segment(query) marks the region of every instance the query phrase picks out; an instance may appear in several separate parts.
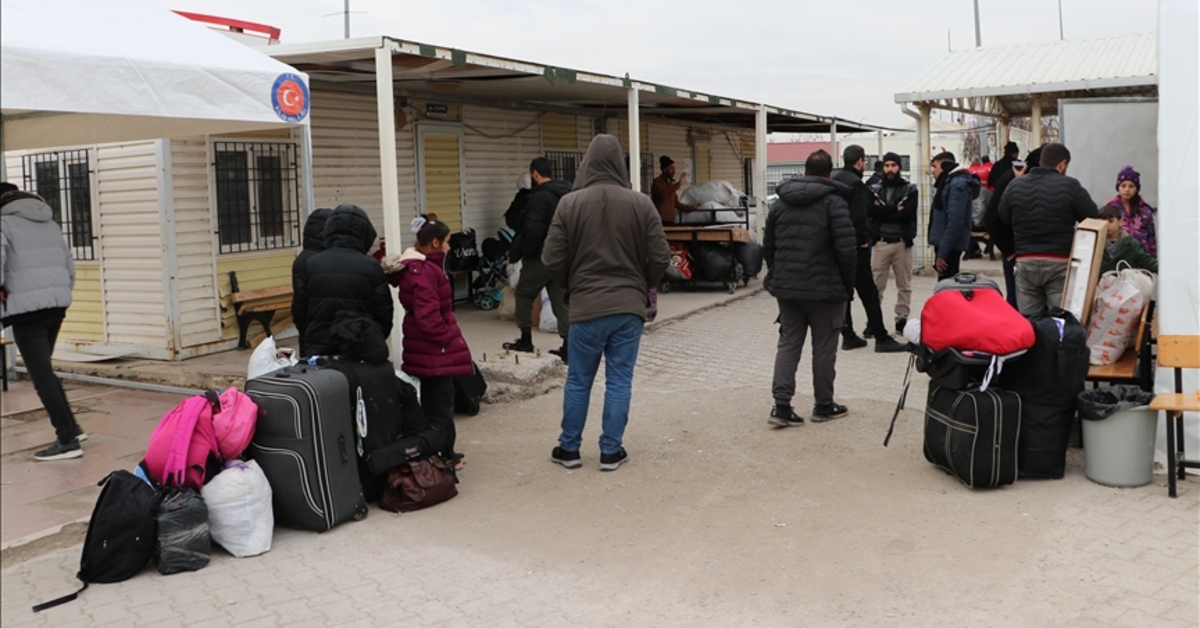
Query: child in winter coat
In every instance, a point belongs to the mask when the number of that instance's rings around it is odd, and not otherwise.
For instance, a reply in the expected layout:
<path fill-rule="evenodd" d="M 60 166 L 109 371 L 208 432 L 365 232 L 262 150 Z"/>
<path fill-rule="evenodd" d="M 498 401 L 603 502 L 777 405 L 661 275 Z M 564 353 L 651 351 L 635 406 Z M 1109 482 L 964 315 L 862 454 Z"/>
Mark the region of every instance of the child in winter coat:
<path fill-rule="evenodd" d="M 412 222 L 418 243 L 396 258 L 390 256 L 382 261 L 390 283 L 399 288 L 399 301 L 405 311 L 403 322 L 403 348 L 401 370 L 420 379 L 422 408 L 427 415 L 453 421 L 455 402 L 454 376 L 470 376 L 474 373 L 471 354 L 453 313 L 452 289 L 444 269 L 445 254 L 449 247 L 450 229 L 446 224 L 423 215 Z"/>
<path fill-rule="evenodd" d="M 1157 274 L 1157 260 L 1149 255 L 1135 239 L 1122 229 L 1122 222 L 1125 214 L 1122 208 L 1116 205 L 1107 205 L 1099 210 L 1099 217 L 1108 223 L 1107 237 L 1100 272 L 1104 273 L 1116 269 L 1118 261 L 1125 261 L 1133 267 L 1148 270 Z"/>

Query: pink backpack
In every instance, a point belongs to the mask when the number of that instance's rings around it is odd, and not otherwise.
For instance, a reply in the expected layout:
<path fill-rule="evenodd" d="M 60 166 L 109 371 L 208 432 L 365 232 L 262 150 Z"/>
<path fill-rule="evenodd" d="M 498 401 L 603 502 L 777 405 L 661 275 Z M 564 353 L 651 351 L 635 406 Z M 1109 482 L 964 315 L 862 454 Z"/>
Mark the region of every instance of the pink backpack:
<path fill-rule="evenodd" d="M 220 395 L 220 410 L 212 417 L 212 421 L 221 457 L 226 460 L 233 460 L 239 457 L 249 445 L 253 437 L 259 410 L 251 398 L 234 387 L 230 387 Z"/>
<path fill-rule="evenodd" d="M 142 464 L 152 480 L 163 485 L 181 485 L 200 490 L 207 480 L 220 471 L 222 463 L 217 440 L 213 425 L 213 411 L 219 400 L 214 390 L 186 399 L 164 415 L 151 437 Z"/>

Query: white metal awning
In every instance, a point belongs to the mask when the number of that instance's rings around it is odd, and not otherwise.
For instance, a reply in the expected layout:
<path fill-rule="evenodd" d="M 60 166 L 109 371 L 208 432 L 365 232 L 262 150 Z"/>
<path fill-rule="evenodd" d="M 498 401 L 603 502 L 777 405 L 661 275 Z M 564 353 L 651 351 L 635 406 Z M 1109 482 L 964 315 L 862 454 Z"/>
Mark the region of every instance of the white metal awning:
<path fill-rule="evenodd" d="M 1072 40 L 1041 44 L 981 48 L 949 54 L 894 97 L 897 103 L 932 103 L 935 107 L 1002 117 L 1021 117 L 1031 115 L 1035 99 L 1043 104 L 1042 114 L 1055 113 L 1058 99 L 1084 97 L 1153 96 L 1157 94 L 1157 37 L 1155 32 L 1092 40 Z"/>
<path fill-rule="evenodd" d="M 307 124 L 308 78 L 289 66 L 145 0 L 107 0 L 103 2 L 80 2 L 76 0 L 4 0 L 0 37 L 0 117 L 3 123 L 3 147 L 7 150 L 222 133 Z"/>

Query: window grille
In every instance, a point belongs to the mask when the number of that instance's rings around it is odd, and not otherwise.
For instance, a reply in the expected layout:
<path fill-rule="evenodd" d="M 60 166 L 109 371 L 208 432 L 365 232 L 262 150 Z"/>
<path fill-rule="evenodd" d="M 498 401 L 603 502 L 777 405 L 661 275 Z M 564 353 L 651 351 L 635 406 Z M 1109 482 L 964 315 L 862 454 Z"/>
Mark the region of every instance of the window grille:
<path fill-rule="evenodd" d="M 560 180 L 573 184 L 576 177 L 577 171 L 584 157 L 584 153 L 576 151 L 546 151 L 546 158 L 551 162 L 552 172 L 551 179 Z"/>
<path fill-rule="evenodd" d="M 293 247 L 300 244 L 300 195 L 296 144 L 287 143 L 214 142 L 214 168 L 215 174 L 219 253 L 232 253 Z"/>
<path fill-rule="evenodd" d="M 86 149 L 74 150 L 26 155 L 22 157 L 22 173 L 23 189 L 37 194 L 43 198 L 53 211 L 53 219 L 59 224 L 76 260 L 95 260 L 91 197 L 91 182 L 90 151 Z"/>

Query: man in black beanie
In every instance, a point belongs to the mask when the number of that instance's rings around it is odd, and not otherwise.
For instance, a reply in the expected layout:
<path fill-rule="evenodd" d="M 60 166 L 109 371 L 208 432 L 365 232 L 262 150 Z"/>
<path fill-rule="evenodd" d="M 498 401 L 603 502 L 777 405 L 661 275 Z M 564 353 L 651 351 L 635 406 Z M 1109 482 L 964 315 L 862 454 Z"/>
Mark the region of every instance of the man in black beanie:
<path fill-rule="evenodd" d="M 697 206 L 685 204 L 679 201 L 677 194 L 680 189 L 686 182 L 686 172 L 676 181 L 674 177 L 676 172 L 675 163 L 669 156 L 663 155 L 659 158 L 661 174 L 653 180 L 651 188 L 651 199 L 656 207 L 664 225 L 671 225 L 677 223 L 677 209 L 694 210 Z"/>
<path fill-rule="evenodd" d="M 859 145 L 849 145 L 843 150 L 844 167 L 834 172 L 831 179 L 849 187 L 847 197 L 851 220 L 855 229 L 856 245 L 855 289 L 866 313 L 868 321 L 865 335 L 875 338 L 875 351 L 880 353 L 905 351 L 905 345 L 894 340 L 890 335 L 884 323 L 877 289 L 872 270 L 868 210 L 873 202 L 872 194 L 861 178 L 866 162 L 865 150 Z M 843 339 L 842 350 L 848 350 L 866 346 L 867 342 L 855 333 L 851 316 L 851 303 L 847 300 L 844 326 L 842 330 Z"/>
<path fill-rule="evenodd" d="M 882 180 L 869 188 L 874 194 L 874 202 L 868 210 L 871 221 L 871 237 L 874 242 L 872 257 L 872 270 L 879 295 L 883 295 L 888 285 L 889 271 L 895 275 L 897 290 L 897 299 L 895 307 L 895 330 L 902 334 L 910 313 L 911 299 L 912 255 L 917 229 L 917 216 L 919 192 L 916 186 L 901 177 L 902 159 L 897 153 L 889 152 L 883 157 Z"/>

